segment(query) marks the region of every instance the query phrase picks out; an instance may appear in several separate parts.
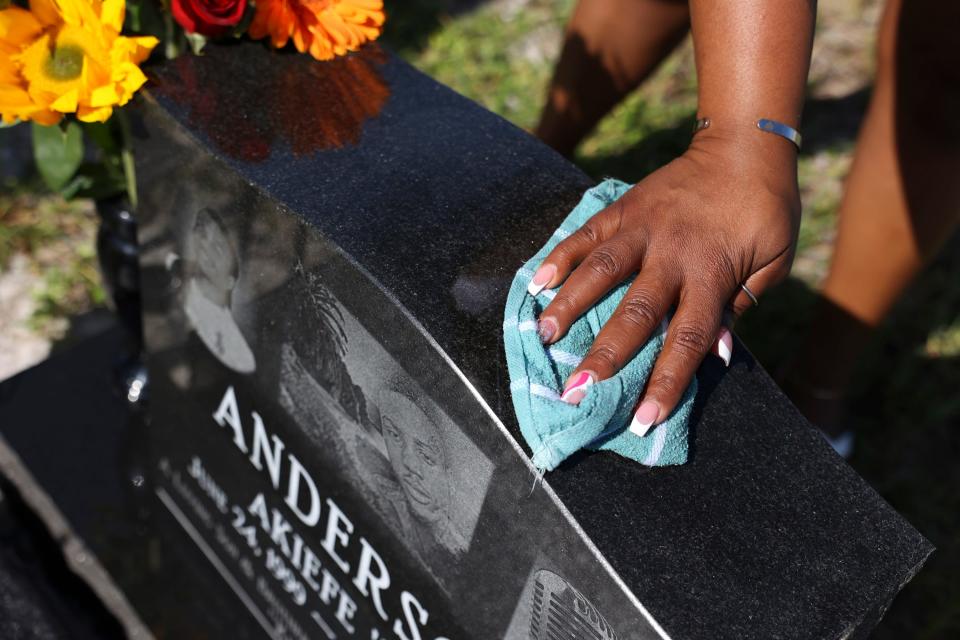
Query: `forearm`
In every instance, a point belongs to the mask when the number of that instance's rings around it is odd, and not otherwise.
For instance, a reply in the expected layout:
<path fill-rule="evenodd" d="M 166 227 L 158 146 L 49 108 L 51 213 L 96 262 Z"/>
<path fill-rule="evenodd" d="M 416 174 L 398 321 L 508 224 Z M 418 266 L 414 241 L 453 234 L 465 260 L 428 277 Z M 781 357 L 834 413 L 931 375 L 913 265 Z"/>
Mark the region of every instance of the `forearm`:
<path fill-rule="evenodd" d="M 754 128 L 758 118 L 769 118 L 799 129 L 811 51 L 816 9 L 816 0 L 740 0 L 721 2 L 714 0 L 690 0 L 691 20 L 699 85 L 699 117 L 710 117 L 712 135 Z"/>

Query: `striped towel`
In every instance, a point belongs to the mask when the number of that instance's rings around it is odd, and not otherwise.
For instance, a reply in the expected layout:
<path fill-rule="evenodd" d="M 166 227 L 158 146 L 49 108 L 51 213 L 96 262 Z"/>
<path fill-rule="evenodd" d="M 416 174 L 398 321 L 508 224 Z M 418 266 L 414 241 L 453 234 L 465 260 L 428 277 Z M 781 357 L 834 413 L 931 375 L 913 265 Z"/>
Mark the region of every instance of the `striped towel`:
<path fill-rule="evenodd" d="M 696 388 L 696 379 L 691 383 L 679 405 L 667 420 L 641 437 L 628 430 L 633 410 L 664 342 L 665 326 L 661 327 L 626 366 L 612 378 L 593 384 L 579 405 L 569 405 L 559 399 L 563 384 L 588 351 L 601 327 L 611 315 L 630 285 L 630 280 L 615 288 L 577 321 L 563 338 L 547 348 L 540 343 L 536 330 L 536 318 L 557 292 L 546 288 L 535 298 L 527 293 L 527 288 L 535 271 L 554 246 L 577 229 L 586 221 L 625 193 L 631 186 L 617 180 L 607 180 L 588 191 L 543 248 L 517 272 L 508 295 L 504 323 L 504 340 L 513 401 L 521 431 L 532 452 L 532 462 L 541 471 L 552 470 L 571 454 L 583 448 L 612 451 L 648 466 L 678 465 L 686 462 L 688 453 L 688 424 Z"/>

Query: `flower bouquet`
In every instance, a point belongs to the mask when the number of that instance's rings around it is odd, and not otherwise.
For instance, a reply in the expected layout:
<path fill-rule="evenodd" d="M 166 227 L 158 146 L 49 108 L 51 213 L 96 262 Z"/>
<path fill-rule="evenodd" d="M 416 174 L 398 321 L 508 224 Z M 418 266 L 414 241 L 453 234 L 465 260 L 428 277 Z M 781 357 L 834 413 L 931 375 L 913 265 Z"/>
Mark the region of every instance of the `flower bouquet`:
<path fill-rule="evenodd" d="M 265 39 L 277 49 L 291 44 L 299 51 L 322 61 L 346 54 L 379 37 L 384 21 L 383 0 L 128 0 L 0 0 L 0 124 L 7 126 L 31 122 L 36 165 L 46 184 L 66 197 L 83 196 L 100 199 L 125 194 L 135 207 L 136 193 L 128 123 L 122 108 L 148 80 L 141 67 L 152 57 L 172 58 L 183 53 L 201 54 L 208 39 L 241 38 Z"/>

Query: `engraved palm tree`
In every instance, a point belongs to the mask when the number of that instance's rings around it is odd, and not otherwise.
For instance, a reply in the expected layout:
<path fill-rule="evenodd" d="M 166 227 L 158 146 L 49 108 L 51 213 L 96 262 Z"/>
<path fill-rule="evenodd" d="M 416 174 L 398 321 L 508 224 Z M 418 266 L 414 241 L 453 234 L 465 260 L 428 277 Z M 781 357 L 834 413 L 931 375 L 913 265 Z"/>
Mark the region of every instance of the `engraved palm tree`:
<path fill-rule="evenodd" d="M 302 358 L 319 384 L 334 398 L 346 414 L 364 428 L 369 429 L 371 425 L 366 406 L 366 400 L 361 389 L 354 383 L 343 360 L 348 344 L 348 339 L 343 327 L 343 315 L 337 298 L 321 280 L 321 275 L 304 270 L 302 264 L 298 264 L 296 270 L 301 277 L 305 286 L 306 294 L 303 298 L 302 314 L 296 315 L 316 322 L 314 331 L 309 332 L 306 343 L 298 347 Z"/>

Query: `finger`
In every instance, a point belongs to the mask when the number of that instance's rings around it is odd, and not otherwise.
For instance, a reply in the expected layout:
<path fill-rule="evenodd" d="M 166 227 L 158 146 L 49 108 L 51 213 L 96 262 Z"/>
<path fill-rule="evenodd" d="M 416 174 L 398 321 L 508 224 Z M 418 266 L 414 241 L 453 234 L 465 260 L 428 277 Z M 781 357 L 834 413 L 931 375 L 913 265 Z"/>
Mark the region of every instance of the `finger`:
<path fill-rule="evenodd" d="M 651 269 L 643 269 L 623 298 L 614 313 L 598 334 L 589 352 L 568 379 L 561 399 L 572 404 L 578 404 L 585 396 L 587 388 L 597 381 L 611 377 L 625 365 L 646 342 L 659 325 L 676 298 L 678 287 L 667 277 Z"/>
<path fill-rule="evenodd" d="M 719 289 L 707 290 L 700 289 L 681 296 L 679 308 L 669 324 L 664 348 L 656 362 L 630 428 L 635 433 L 642 436 L 653 426 L 665 420 L 674 409 L 687 388 L 701 362 L 713 343 L 719 329 L 724 300 L 731 295 L 732 291 Z"/>
<path fill-rule="evenodd" d="M 722 324 L 719 330 L 716 340 L 711 348 L 711 353 L 721 359 L 728 368 L 732 359 L 733 347 L 733 335 L 730 329 L 726 325 Z"/>
<path fill-rule="evenodd" d="M 614 235 L 619 228 L 620 207 L 619 200 L 588 220 L 575 232 L 555 246 L 553 250 L 549 253 L 535 273 L 528 287 L 530 295 L 536 296 L 545 288 L 554 288 L 563 282 L 574 268 L 583 261 L 590 252 Z"/>
<path fill-rule="evenodd" d="M 638 236 L 621 233 L 594 249 L 568 277 L 554 298 L 541 314 L 538 323 L 538 331 L 543 343 L 552 343 L 564 335 L 573 323 L 611 289 L 637 270 L 642 256 L 641 243 Z"/>
<path fill-rule="evenodd" d="M 724 362 L 725 366 L 729 367 L 732 358 L 733 346 L 733 336 L 731 330 L 742 314 L 755 305 L 754 301 L 739 285 L 725 310 L 719 331 L 716 340 L 711 349 L 711 353 L 721 358 Z M 770 263 L 748 278 L 744 284 L 758 300 L 764 292 L 783 278 L 781 271 L 776 263 Z"/>

